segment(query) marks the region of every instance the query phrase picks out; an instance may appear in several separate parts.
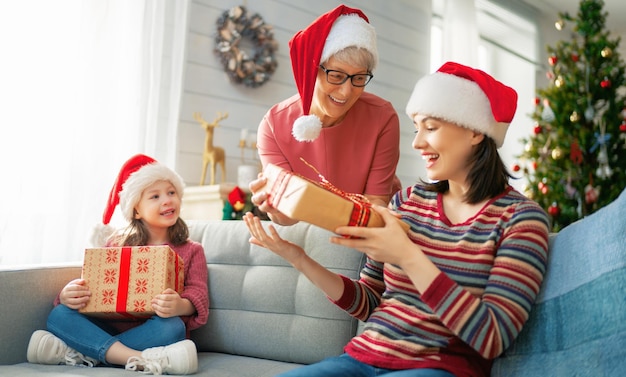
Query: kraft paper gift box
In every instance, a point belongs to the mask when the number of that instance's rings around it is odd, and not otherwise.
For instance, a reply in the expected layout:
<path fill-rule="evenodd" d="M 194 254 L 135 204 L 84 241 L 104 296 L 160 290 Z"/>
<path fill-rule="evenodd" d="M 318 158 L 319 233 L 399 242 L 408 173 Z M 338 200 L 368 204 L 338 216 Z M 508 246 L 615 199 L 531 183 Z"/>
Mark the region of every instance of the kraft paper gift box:
<path fill-rule="evenodd" d="M 168 245 L 162 246 L 144 246 L 89 248 L 85 250 L 82 275 L 92 295 L 87 305 L 78 311 L 87 315 L 104 318 L 115 319 L 125 319 L 148 318 L 155 314 L 151 307 L 151 301 L 154 296 L 161 293 L 167 288 L 171 288 L 182 294 L 184 283 L 184 269 L 183 260 Z"/>
<path fill-rule="evenodd" d="M 316 182 L 269 163 L 263 170 L 263 174 L 267 179 L 266 186 L 262 189 L 269 194 L 268 202 L 282 213 L 293 219 L 306 222 L 334 232 L 337 227 L 346 225 L 370 227 L 384 227 L 384 221 L 380 215 L 372 209 L 362 196 L 343 192 L 334 187 L 321 176 L 322 182 Z M 410 225 L 398 220 L 404 229 L 408 231 Z"/>

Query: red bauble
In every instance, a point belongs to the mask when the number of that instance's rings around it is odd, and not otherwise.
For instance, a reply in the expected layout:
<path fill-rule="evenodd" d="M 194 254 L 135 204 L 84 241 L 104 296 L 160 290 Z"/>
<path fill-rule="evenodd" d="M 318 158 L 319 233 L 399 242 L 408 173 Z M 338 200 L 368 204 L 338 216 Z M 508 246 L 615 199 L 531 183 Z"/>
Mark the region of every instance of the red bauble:
<path fill-rule="evenodd" d="M 537 166 L 538 166 L 536 161 L 534 161 L 531 163 L 531 167 L 534 168 L 532 169 L 536 171 L 537 170 Z"/>
<path fill-rule="evenodd" d="M 623 121 L 619 127 L 620 131 L 622 132 L 626 132 L 626 120 L 624 121 Z"/>
<path fill-rule="evenodd" d="M 521 168 L 519 164 L 515 164 L 512 166 L 512 170 L 515 172 L 517 172 L 521 170 Z"/>
<path fill-rule="evenodd" d="M 572 61 L 574 62 L 578 62 L 579 58 L 579 55 L 575 53 L 572 53 L 571 56 Z"/>
<path fill-rule="evenodd" d="M 541 101 L 539 97 L 535 97 L 534 100 L 534 104 L 535 106 L 539 105 Z"/>
<path fill-rule="evenodd" d="M 550 56 L 548 60 L 550 65 L 552 66 L 556 65 L 558 61 L 558 57 L 555 55 L 551 55 L 553 56 Z"/>
<path fill-rule="evenodd" d="M 554 201 L 548 209 L 548 212 L 551 216 L 556 217 L 560 214 L 560 209 L 557 203 L 555 202 Z"/>
<path fill-rule="evenodd" d="M 611 81 L 609 79 L 605 79 L 601 81 L 600 84 L 601 87 L 606 89 L 607 88 L 611 87 Z"/>
<path fill-rule="evenodd" d="M 535 127 L 533 129 L 534 134 L 538 135 L 539 134 L 542 132 L 542 127 L 539 125 L 535 125 Z"/>

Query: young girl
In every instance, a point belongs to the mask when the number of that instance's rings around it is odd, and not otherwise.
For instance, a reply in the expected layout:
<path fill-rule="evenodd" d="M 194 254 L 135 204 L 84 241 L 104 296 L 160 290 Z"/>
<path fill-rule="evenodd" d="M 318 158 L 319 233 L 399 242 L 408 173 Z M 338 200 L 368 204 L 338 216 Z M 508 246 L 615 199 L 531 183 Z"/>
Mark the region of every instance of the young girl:
<path fill-rule="evenodd" d="M 332 237 L 331 242 L 358 249 L 368 256 L 359 280 L 352 280 L 329 271 L 309 257 L 301 247 L 281 239 L 272 225 L 267 233 L 258 219 L 248 213 L 244 219 L 252 235 L 251 242 L 268 248 L 285 259 L 314 283 L 338 306 L 353 316 L 365 322 L 364 330 L 347 344 L 343 355 L 287 372 L 283 376 L 389 376 L 416 377 L 489 376 L 493 359 L 511 345 L 526 321 L 543 279 L 546 267 L 548 243 L 548 217 L 539 205 L 523 196 L 507 183 L 510 176 L 497 152 L 516 110 L 517 93 L 482 71 L 451 62 L 417 82 L 407 106 L 407 113 L 414 123 L 416 131 L 412 146 L 420 151 L 426 165 L 429 182 L 416 184 L 396 193 L 387 209 L 374 206 L 387 222 L 383 228 L 340 227 L 335 232 L 355 238 Z M 394 221 L 396 214 L 412 226 L 408 234 Z"/>
<path fill-rule="evenodd" d="M 118 203 L 129 225 L 125 231 L 109 236 L 105 246 L 169 245 L 184 261 L 184 289 L 181 295 L 171 289 L 167 289 L 152 299 L 151 304 L 156 315 L 146 320 L 121 321 L 96 319 L 77 312 L 89 301 L 91 293 L 84 280 L 76 279 L 68 283 L 57 297 L 47 322 L 48 331 L 38 330 L 32 335 L 27 352 L 28 361 L 34 363 L 91 366 L 98 364 L 125 366 L 126 370 L 139 370 L 149 374 L 186 374 L 195 373 L 197 369 L 197 353 L 194 343 L 188 339 L 189 331 L 206 323 L 208 315 L 207 265 L 202 245 L 188 239 L 189 232 L 186 224 L 179 216 L 184 185 L 181 176 L 148 156 L 136 154 L 124 164 L 112 189 L 103 217 L 104 228 L 110 228 L 108 224 Z"/>

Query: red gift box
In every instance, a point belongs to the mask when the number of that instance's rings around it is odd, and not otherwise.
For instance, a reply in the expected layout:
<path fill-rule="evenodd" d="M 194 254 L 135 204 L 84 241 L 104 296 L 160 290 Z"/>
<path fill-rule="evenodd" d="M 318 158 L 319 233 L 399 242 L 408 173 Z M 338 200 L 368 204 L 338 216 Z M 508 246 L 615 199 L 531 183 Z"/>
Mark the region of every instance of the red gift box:
<path fill-rule="evenodd" d="M 184 267 L 183 260 L 170 247 L 166 246 L 146 246 L 91 248 L 85 250 L 82 273 L 83 278 L 92 295 L 86 306 L 78 311 L 87 315 L 104 318 L 121 319 L 149 318 L 155 314 L 151 307 L 151 301 L 153 297 L 161 293 L 167 288 L 171 288 L 182 294 L 184 283 Z"/>

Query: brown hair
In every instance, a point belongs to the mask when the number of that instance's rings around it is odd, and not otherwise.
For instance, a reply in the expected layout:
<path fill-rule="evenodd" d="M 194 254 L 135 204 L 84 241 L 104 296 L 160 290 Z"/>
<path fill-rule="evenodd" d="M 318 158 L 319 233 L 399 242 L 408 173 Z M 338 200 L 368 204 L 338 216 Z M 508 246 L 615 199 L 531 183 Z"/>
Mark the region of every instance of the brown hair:
<path fill-rule="evenodd" d="M 143 222 L 139 219 L 133 219 L 123 233 L 116 237 L 116 244 L 124 246 L 142 246 L 147 245 L 149 238 L 149 231 Z M 182 218 L 179 217 L 174 225 L 168 228 L 167 234 L 169 239 L 169 242 L 174 245 L 181 245 L 187 242 L 189 235 L 189 230 L 187 225 Z"/>
<path fill-rule="evenodd" d="M 468 179 L 470 188 L 466 195 L 465 199 L 468 203 L 473 204 L 479 203 L 486 199 L 492 198 L 502 193 L 508 183 L 509 178 L 513 178 L 502 161 L 498 153 L 496 143 L 492 138 L 485 136 L 483 140 L 474 148 L 468 162 L 470 169 L 467 179 Z M 427 190 L 445 194 L 449 189 L 449 182 L 446 180 L 435 182 L 422 182 Z"/>

